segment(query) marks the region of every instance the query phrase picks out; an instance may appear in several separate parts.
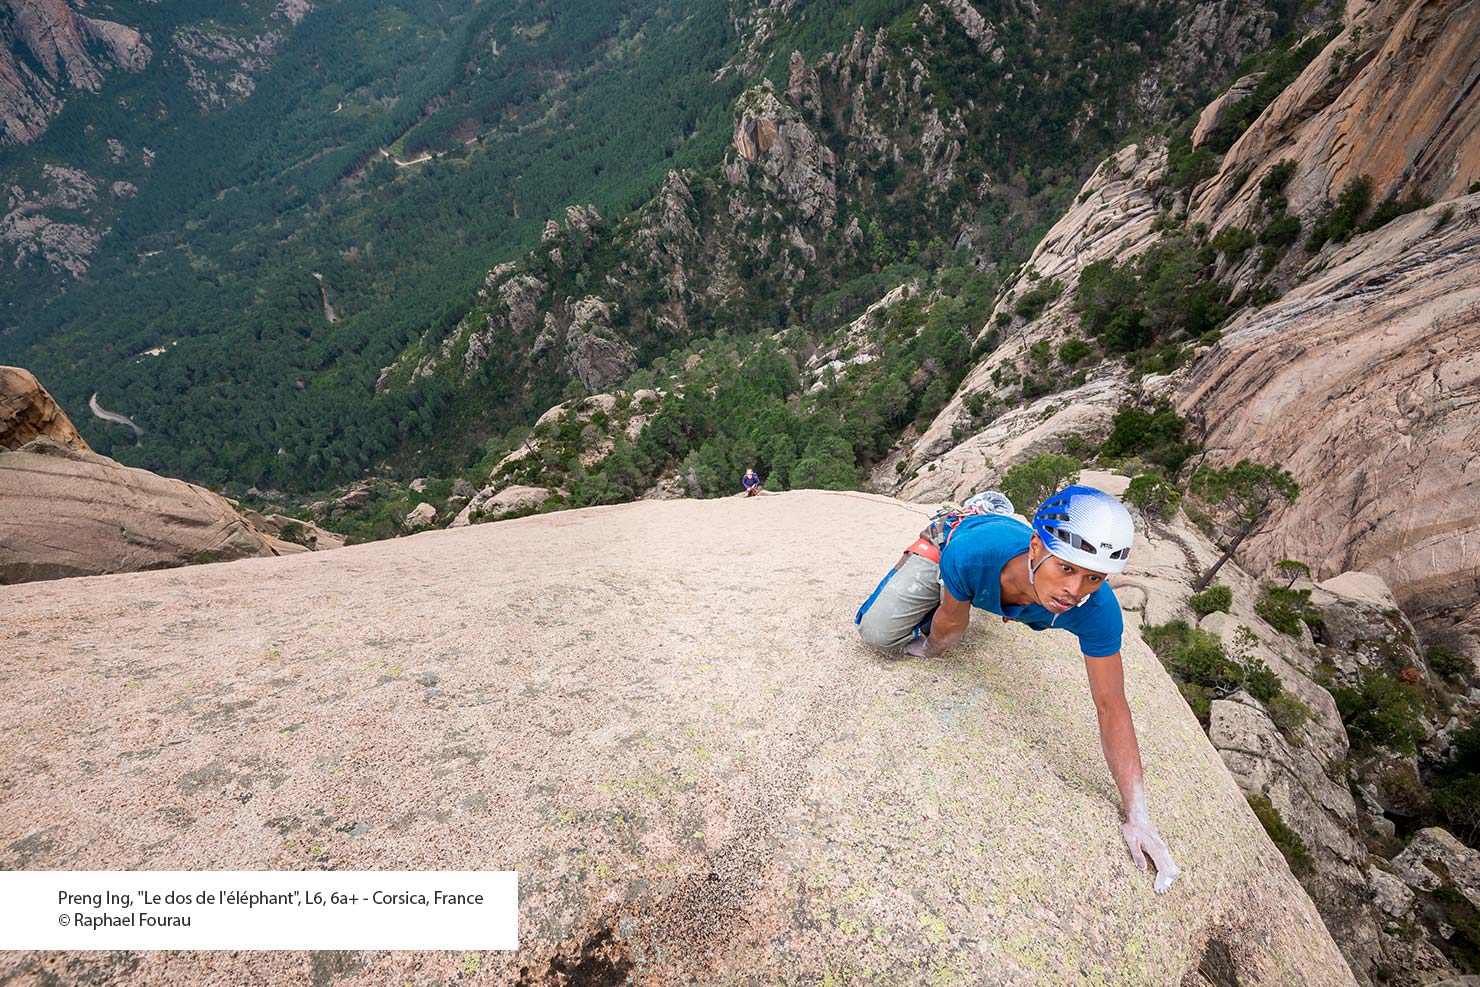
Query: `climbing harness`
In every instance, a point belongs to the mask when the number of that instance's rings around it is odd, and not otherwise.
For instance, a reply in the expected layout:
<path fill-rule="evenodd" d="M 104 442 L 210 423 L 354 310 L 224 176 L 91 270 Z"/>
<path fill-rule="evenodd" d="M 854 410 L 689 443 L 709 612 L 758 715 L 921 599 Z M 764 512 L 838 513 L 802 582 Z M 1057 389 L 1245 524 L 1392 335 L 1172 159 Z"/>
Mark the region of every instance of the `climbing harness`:
<path fill-rule="evenodd" d="M 953 536 L 964 518 L 973 515 L 996 514 L 1013 515 L 1013 505 L 1006 496 L 996 491 L 986 491 L 975 495 L 961 505 L 950 502 L 944 503 L 931 518 L 926 534 L 920 537 L 905 549 L 906 553 L 920 556 L 938 565 L 941 560 L 941 553 Z"/>

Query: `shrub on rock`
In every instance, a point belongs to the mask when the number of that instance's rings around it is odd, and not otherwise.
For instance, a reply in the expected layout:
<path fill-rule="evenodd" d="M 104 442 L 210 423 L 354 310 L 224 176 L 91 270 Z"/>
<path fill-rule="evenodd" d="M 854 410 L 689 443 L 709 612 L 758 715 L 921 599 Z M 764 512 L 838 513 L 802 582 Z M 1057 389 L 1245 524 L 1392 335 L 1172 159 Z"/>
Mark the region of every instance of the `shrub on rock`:
<path fill-rule="evenodd" d="M 1200 616 L 1205 616 L 1214 612 L 1230 613 L 1232 603 L 1232 589 L 1225 585 L 1215 585 L 1200 593 L 1194 595 L 1188 599 L 1188 605 Z"/>

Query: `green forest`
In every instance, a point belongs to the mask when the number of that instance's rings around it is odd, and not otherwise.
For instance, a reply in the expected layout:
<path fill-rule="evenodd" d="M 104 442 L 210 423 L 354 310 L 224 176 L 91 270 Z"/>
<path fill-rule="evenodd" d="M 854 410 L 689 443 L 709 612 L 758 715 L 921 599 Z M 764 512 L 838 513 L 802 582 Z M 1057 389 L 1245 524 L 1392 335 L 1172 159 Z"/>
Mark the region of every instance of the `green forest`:
<path fill-rule="evenodd" d="M 1180 9 L 1176 3 L 1062 4 L 1031 20 L 1001 12 L 1000 54 L 988 60 L 953 23 L 903 2 L 819 3 L 777 22 L 745 78 L 735 66 L 748 39 L 718 0 L 677 9 L 646 1 L 450 3 L 435 15 L 410 2 L 351 0 L 312 13 L 291 32 L 249 99 L 204 113 L 191 104 L 179 60 L 163 57 L 118 85 L 135 112 L 122 116 L 108 99 L 76 99 L 37 146 L 6 151 L 0 171 L 21 174 L 53 161 L 98 165 L 100 131 L 156 153 L 151 170 L 130 157 L 140 194 L 122 203 L 86 277 L 63 285 L 28 270 L 5 274 L 0 359 L 37 372 L 97 449 L 126 463 L 209 484 L 254 485 L 305 494 L 379 471 L 451 473 L 480 461 L 490 439 L 529 423 L 572 387 L 551 365 L 528 363 L 517 339 L 472 382 L 439 373 L 376 394 L 379 371 L 421 341 L 437 342 L 480 312 L 477 293 L 489 268 L 510 259 L 559 283 L 608 285 L 642 367 L 694 338 L 767 336 L 792 326 L 815 338 L 906 276 L 963 263 L 945 244 L 963 222 L 977 231 L 976 264 L 1001 272 L 1024 258 L 1101 156 L 1134 135 L 1170 127 L 1208 95 L 1216 79 L 1169 83 L 1163 107 L 1150 115 L 1123 100 L 1125 89 L 1155 70 Z M 845 47 L 856 30 L 883 39 L 892 69 L 924 65 L 928 82 L 916 105 L 869 107 L 913 158 L 881 158 L 852 132 L 847 84 L 823 72 L 823 106 L 810 125 L 855 179 L 838 187 L 838 225 L 858 221 L 865 248 L 845 252 L 824 235 L 801 281 L 787 279 L 771 242 L 798 222 L 785 203 L 750 200 L 745 226 L 724 228 L 731 197 L 720 176 L 740 92 L 763 76 L 784 90 L 792 50 L 812 60 Z M 653 318 L 652 272 L 625 276 L 622 226 L 674 168 L 694 177 L 699 228 L 723 232 L 742 277 L 743 297 L 718 306 L 690 299 L 676 332 Z M 889 431 L 943 403 L 966 368 L 964 353 L 944 358 L 934 388 L 902 403 L 887 380 L 871 381 L 870 411 L 849 411 L 839 428 L 856 470 L 887 444 Z M 534 247 L 545 222 L 573 203 L 593 203 L 610 222 L 605 244 L 560 266 Z M 952 183 L 927 188 L 917 147 L 925 107 L 959 120 L 964 136 Z M 265 7 L 191 10 L 192 23 L 246 32 Z M 84 412 L 91 393 L 144 428 L 143 441 Z M 144 5 L 126 11 L 156 38 L 168 37 L 181 14 Z M 799 461 L 817 461 L 832 482 L 838 443 L 808 456 L 809 438 L 791 435 Z M 954 303 L 977 318 L 980 300 Z"/>
<path fill-rule="evenodd" d="M 717 157 L 737 87 L 710 84 L 732 41 L 722 3 L 674 14 L 653 3 L 467 5 L 451 20 L 421 5 L 352 0 L 307 17 L 251 98 L 235 108 L 201 115 L 169 79 L 135 81 L 160 100 L 164 125 L 140 119 L 134 134 L 110 125 L 127 144 L 156 148 L 155 172 L 123 209 L 88 278 L 58 296 L 33 275 L 9 285 L 0 359 L 32 368 L 71 411 L 96 447 L 128 463 L 198 480 L 291 483 L 275 450 L 325 446 L 347 431 L 362 434 L 380 451 L 413 440 L 447 399 L 434 390 L 375 403 L 369 392 L 379 368 L 426 326 L 461 316 L 490 263 L 530 245 L 546 218 L 578 199 L 618 213 L 644 198 L 666 170 Z M 62 117 L 39 147 L 25 150 L 37 161 L 78 151 L 95 124 L 82 111 Z M 78 415 L 94 390 L 104 405 L 127 413 L 147 429 L 141 446 Z M 443 126 L 477 130 L 481 138 L 415 167 L 398 168 L 377 152 L 407 159 L 434 145 Z M 339 320 L 326 322 L 314 273 L 321 274 Z M 423 114 L 434 96 L 444 104 L 441 113 Z M 168 351 L 153 359 L 136 356 L 159 345 Z M 646 57 L 622 57 L 637 44 Z"/>

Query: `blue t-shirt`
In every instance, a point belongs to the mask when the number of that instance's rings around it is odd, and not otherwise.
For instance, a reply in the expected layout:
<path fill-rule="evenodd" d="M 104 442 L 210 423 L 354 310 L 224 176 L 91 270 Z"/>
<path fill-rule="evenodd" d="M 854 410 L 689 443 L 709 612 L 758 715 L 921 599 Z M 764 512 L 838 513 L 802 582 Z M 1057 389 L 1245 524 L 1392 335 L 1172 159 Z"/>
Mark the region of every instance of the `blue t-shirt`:
<path fill-rule="evenodd" d="M 1123 626 L 1122 610 L 1108 582 L 1102 583 L 1083 604 L 1059 615 L 1037 603 L 1021 606 L 1004 606 L 1001 600 L 1001 572 L 1005 563 L 1028 550 L 1032 529 L 1016 519 L 999 514 L 966 515 L 941 553 L 940 577 L 952 596 L 989 612 L 1017 620 L 1038 631 L 1053 627 L 1069 630 L 1079 638 L 1082 653 L 1090 657 L 1107 657 L 1120 651 Z"/>

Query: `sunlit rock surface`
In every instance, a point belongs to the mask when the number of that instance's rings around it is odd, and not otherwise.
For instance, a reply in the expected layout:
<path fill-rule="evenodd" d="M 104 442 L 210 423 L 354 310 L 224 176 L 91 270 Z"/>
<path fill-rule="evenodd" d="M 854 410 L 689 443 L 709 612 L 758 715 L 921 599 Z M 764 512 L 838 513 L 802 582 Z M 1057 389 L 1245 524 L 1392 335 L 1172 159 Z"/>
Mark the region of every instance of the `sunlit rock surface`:
<path fill-rule="evenodd" d="M 1127 692 L 1138 726 L 1152 812 L 1185 872 L 1165 897 L 1130 862 L 1118 830 L 1119 802 L 1103 760 L 1082 661 L 1070 637 L 979 619 L 949 657 L 901 661 L 859 645 L 851 614 L 923 521 L 927 508 L 863 494 L 796 492 L 749 500 L 643 502 L 435 532 L 326 553 L 6 588 L 0 668 L 5 680 L 0 867 L 32 869 L 519 869 L 522 946 L 516 954 L 483 953 L 466 982 L 545 984 L 584 957 L 588 972 L 639 983 L 843 982 L 1179 985 L 1231 968 L 1242 985 L 1353 983 L 1329 935 L 1161 666 L 1133 633 L 1126 640 Z M 112 983 L 285 982 L 325 970 L 324 954 L 161 952 L 131 955 L 12 953 L 0 958 L 0 979 L 95 973 Z M 376 984 L 452 976 L 468 968 L 462 953 L 367 952 L 332 956 L 333 984 Z"/>

